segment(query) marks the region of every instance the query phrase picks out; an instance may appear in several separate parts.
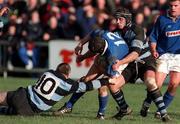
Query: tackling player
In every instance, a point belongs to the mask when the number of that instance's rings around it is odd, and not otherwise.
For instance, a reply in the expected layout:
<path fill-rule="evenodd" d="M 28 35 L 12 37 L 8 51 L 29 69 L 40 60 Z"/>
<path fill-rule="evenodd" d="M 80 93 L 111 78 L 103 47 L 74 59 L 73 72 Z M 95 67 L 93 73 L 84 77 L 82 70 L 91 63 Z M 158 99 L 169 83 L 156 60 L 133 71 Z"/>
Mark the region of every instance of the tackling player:
<path fill-rule="evenodd" d="M 100 87 L 105 85 L 109 82 L 107 78 L 106 79 L 102 79 L 90 81 L 86 83 L 82 82 L 77 82 L 70 79 L 69 80 L 69 76 L 71 69 L 69 65 L 65 63 L 60 63 L 57 67 L 55 71 L 51 70 L 44 72 L 35 85 L 30 85 L 26 88 L 21 87 L 14 91 L 4 92 L 0 92 L 0 106 L 6 106 L 4 109 L 4 107 L 0 109 L 1 114 L 18 115 L 23 115 L 25 116 L 30 115 L 34 115 L 41 112 L 49 110 L 54 105 L 63 98 L 63 97 L 75 92 L 77 93 L 82 92 L 90 91 L 91 90 L 100 88 Z"/>

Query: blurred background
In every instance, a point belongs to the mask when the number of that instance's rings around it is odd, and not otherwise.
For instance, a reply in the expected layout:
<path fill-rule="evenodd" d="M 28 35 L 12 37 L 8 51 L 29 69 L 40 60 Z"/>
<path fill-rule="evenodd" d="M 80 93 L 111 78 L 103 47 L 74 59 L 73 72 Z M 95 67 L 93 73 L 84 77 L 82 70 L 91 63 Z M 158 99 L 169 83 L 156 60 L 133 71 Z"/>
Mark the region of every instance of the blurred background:
<path fill-rule="evenodd" d="M 120 6 L 127 7 L 133 14 L 133 22 L 143 27 L 147 35 L 148 36 L 153 24 L 156 20 L 159 15 L 165 13 L 167 8 L 167 0 L 0 0 L 0 9 L 5 6 L 8 6 L 10 9 L 9 13 L 3 15 L 0 19 L 4 26 L 1 30 L 0 35 L 0 76 L 5 77 L 9 76 L 30 77 L 34 77 L 38 76 L 41 72 L 47 69 L 56 67 L 57 64 L 61 62 L 66 62 L 71 65 L 73 70 L 72 75 L 73 78 L 78 78 L 85 74 L 92 63 L 94 58 L 87 59 L 81 63 L 75 63 L 75 58 L 74 49 L 77 44 L 77 41 L 82 38 L 86 35 L 92 30 L 98 28 L 113 31 L 116 27 L 116 20 L 112 16 L 113 12 Z"/>

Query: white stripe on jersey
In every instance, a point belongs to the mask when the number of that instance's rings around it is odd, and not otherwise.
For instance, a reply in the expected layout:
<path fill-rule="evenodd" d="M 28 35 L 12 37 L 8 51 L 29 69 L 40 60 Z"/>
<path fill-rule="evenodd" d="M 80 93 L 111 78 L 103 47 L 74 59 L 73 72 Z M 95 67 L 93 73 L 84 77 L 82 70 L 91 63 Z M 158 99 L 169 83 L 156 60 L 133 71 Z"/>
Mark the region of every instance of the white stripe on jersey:
<path fill-rule="evenodd" d="M 97 89 L 101 87 L 101 84 L 99 80 L 94 80 L 92 81 L 93 87 L 93 89 Z"/>
<path fill-rule="evenodd" d="M 64 96 L 60 96 L 59 94 L 54 93 L 51 99 L 54 101 L 58 101 L 57 102 L 61 100 L 63 97 L 64 99 Z"/>
<path fill-rule="evenodd" d="M 86 84 L 83 82 L 79 82 L 79 87 L 77 91 L 76 92 L 76 93 L 85 92 L 86 92 Z"/>
<path fill-rule="evenodd" d="M 131 47 L 134 47 L 143 48 L 143 42 L 140 40 L 135 39 L 135 40 L 132 41 Z"/>
<path fill-rule="evenodd" d="M 77 93 L 82 92 L 86 92 L 87 90 L 86 83 L 82 82 L 79 82 L 79 87 L 77 91 L 75 92 Z M 101 87 L 101 84 L 99 80 L 95 80 L 91 81 L 91 82 L 93 86 L 93 89 L 90 90 L 97 89 Z M 88 83 L 88 82 L 87 81 L 87 83 Z"/>
<path fill-rule="evenodd" d="M 49 109 L 53 106 L 50 106 L 46 104 L 33 92 L 32 87 L 33 86 L 28 86 L 28 93 L 29 91 L 31 101 L 38 107 L 36 108 L 40 108 L 39 109 L 44 111 Z"/>

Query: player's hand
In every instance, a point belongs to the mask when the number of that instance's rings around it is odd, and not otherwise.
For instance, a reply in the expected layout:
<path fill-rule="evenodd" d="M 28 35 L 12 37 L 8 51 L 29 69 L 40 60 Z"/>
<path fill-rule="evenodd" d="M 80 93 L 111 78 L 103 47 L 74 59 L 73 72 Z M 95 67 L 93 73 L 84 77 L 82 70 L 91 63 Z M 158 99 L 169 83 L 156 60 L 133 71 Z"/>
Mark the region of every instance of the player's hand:
<path fill-rule="evenodd" d="M 112 68 L 114 71 L 119 69 L 120 63 L 120 61 L 118 60 L 116 60 L 115 64 L 112 65 Z"/>
<path fill-rule="evenodd" d="M 83 61 L 84 60 L 83 55 L 77 55 L 76 60 L 77 63 L 79 63 Z"/>
<path fill-rule="evenodd" d="M 115 85 L 117 81 L 117 77 L 112 77 L 110 78 L 109 79 L 109 84 L 111 85 Z"/>
<path fill-rule="evenodd" d="M 80 55 L 82 53 L 83 47 L 83 46 L 79 44 L 80 45 L 76 46 L 75 50 L 75 54 L 78 55 Z"/>
<path fill-rule="evenodd" d="M 77 81 L 80 82 L 85 82 L 85 78 L 87 77 L 84 76 L 82 77 Z"/>
<path fill-rule="evenodd" d="M 152 54 L 155 59 L 157 59 L 159 57 L 159 53 L 157 51 L 153 51 Z"/>

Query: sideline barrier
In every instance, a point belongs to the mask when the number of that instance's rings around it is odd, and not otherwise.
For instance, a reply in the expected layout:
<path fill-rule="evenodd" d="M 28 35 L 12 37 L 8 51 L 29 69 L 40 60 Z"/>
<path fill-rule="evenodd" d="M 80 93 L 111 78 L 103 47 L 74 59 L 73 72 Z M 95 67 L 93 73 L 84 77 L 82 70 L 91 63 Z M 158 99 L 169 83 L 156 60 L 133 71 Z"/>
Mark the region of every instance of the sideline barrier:
<path fill-rule="evenodd" d="M 48 69 L 55 69 L 58 64 L 62 62 L 66 62 L 66 63 L 70 64 L 70 65 L 72 69 L 71 77 L 75 79 L 78 79 L 86 74 L 93 62 L 93 58 L 91 58 L 87 59 L 80 63 L 76 63 L 76 56 L 74 52 L 74 48 L 76 47 L 77 43 L 76 41 L 72 40 L 66 40 L 58 39 L 60 40 L 55 40 L 47 42 L 35 42 L 35 45 L 39 47 L 48 47 L 48 53 L 49 58 L 47 58 L 48 60 L 48 68 L 34 68 L 30 70 L 28 70 L 23 67 L 14 67 L 13 69 L 9 69 L 7 66 L 6 59 L 7 56 L 5 51 L 6 51 L 8 45 L 10 45 L 8 42 L 0 40 L 0 51 L 2 50 L 4 54 L 2 59 L 2 53 L 0 53 L 0 73 L 2 73 L 4 78 L 8 77 L 8 73 L 11 72 L 16 72 L 35 73 L 40 73 L 47 70 Z M 84 52 L 87 50 L 86 45 L 83 51 Z"/>
<path fill-rule="evenodd" d="M 43 72 L 49 68 L 35 68 L 28 70 L 23 67 L 13 67 L 13 69 L 9 69 L 7 66 L 6 60 L 7 56 L 6 50 L 9 45 L 10 47 L 10 43 L 9 42 L 4 40 L 0 40 L 0 71 L 3 75 L 4 78 L 7 78 L 8 77 L 8 73 L 11 72 L 18 72 L 33 73 L 39 73 Z M 39 47 L 48 47 L 48 43 L 39 42 L 35 42 L 35 45 Z"/>

